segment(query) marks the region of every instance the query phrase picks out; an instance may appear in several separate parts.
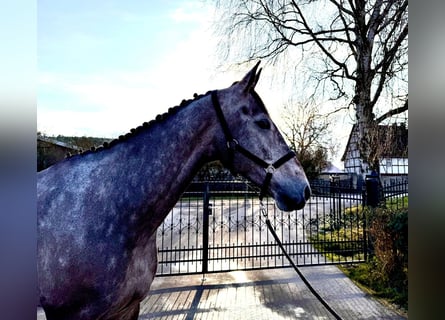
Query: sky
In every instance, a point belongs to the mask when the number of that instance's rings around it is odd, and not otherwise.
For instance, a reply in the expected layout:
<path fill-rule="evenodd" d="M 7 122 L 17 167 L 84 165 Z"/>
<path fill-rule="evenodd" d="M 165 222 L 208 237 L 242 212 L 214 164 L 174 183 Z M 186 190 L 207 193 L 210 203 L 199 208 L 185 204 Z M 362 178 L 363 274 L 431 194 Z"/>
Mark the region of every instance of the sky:
<path fill-rule="evenodd" d="M 229 86 L 244 75 L 252 66 L 224 71 L 216 53 L 218 40 L 212 27 L 214 12 L 211 1 L 193 0 L 128 1 L 112 0 L 104 1 L 82 0 L 73 1 L 39 0 L 37 8 L 37 56 L 38 76 L 37 99 L 37 130 L 47 135 L 88 136 L 114 138 L 168 110 L 168 108 L 179 104 L 184 99 L 191 99 L 194 93 L 201 94 L 213 89 L 221 89 Z M 276 72 L 271 65 L 263 66 L 262 78 L 256 88 L 275 122 L 279 121 L 280 107 L 287 102 L 289 90 L 284 87 L 282 82 L 276 80 Z M 344 131 L 339 138 L 346 142 L 349 132 Z M 340 165 L 338 158 L 335 164 Z"/>
<path fill-rule="evenodd" d="M 191 98 L 194 92 L 207 91 L 222 83 L 223 78 L 212 80 L 214 64 L 208 17 L 209 9 L 196 1 L 66 1 L 44 0 L 38 4 L 38 70 L 37 129 L 47 134 L 80 135 L 107 137 L 115 137 L 167 110 L 185 98 Z"/>

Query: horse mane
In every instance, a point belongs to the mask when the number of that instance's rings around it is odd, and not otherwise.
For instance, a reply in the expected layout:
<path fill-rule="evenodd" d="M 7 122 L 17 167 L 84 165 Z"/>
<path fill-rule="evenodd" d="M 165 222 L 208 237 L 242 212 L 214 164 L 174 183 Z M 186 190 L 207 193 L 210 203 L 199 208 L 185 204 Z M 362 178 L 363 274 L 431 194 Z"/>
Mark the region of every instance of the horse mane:
<path fill-rule="evenodd" d="M 143 124 L 135 128 L 131 128 L 129 132 L 114 139 L 109 142 L 105 142 L 101 145 L 97 147 L 94 146 L 87 150 L 81 151 L 77 154 L 67 154 L 66 158 L 70 158 L 79 155 L 85 155 L 98 152 L 102 150 L 109 149 L 118 144 L 128 140 L 128 139 L 148 130 L 155 125 L 163 122 L 170 117 L 186 107 L 192 103 L 211 93 L 209 90 L 206 94 L 200 94 L 194 93 L 192 99 L 183 99 L 180 104 L 175 106 L 168 109 L 168 111 L 162 114 L 158 114 L 154 119 L 148 122 L 143 122 Z"/>

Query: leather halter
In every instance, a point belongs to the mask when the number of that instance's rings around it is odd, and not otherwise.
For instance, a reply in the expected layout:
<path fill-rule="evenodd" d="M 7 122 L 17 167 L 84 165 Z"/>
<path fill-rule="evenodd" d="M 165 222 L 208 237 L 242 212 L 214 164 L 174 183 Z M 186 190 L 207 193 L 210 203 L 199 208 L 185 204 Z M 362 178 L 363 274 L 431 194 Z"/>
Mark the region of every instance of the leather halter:
<path fill-rule="evenodd" d="M 261 203 L 266 194 L 274 171 L 288 161 L 295 157 L 295 153 L 292 151 L 290 151 L 274 162 L 270 164 L 249 151 L 240 145 L 239 143 L 232 135 L 227 122 L 222 111 L 217 95 L 217 90 L 211 92 L 212 102 L 223 130 L 227 142 L 227 146 L 230 153 L 230 162 L 234 161 L 233 160 L 234 152 L 238 152 L 258 165 L 265 169 L 266 175 L 263 183 L 261 187 L 259 198 Z"/>

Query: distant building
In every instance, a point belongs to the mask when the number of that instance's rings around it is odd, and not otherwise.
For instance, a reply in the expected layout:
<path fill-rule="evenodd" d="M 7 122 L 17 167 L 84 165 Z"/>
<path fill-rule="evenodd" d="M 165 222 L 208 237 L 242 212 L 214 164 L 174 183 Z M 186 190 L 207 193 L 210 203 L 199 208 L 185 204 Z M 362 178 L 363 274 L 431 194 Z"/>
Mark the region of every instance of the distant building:
<path fill-rule="evenodd" d="M 339 168 L 332 163 L 333 162 L 328 161 L 327 165 L 321 172 L 321 174 L 330 174 L 334 173 L 335 174 L 342 173 L 346 172 L 344 170 Z"/>
<path fill-rule="evenodd" d="M 381 125 L 377 126 L 377 130 L 374 141 L 379 144 L 379 173 L 381 177 L 386 176 L 384 177 L 408 176 L 408 130 L 404 124 L 398 125 L 394 124 L 392 125 Z M 357 174 L 358 176 L 362 176 L 360 153 L 358 145 L 358 130 L 355 124 L 352 129 L 343 155 L 341 159 L 344 163 L 345 171 L 349 173 Z"/>
<path fill-rule="evenodd" d="M 63 160 L 69 154 L 74 154 L 79 152 L 81 150 L 77 146 L 73 146 L 63 142 L 50 138 L 38 136 L 37 139 L 37 171 L 43 170 L 59 161 Z"/>

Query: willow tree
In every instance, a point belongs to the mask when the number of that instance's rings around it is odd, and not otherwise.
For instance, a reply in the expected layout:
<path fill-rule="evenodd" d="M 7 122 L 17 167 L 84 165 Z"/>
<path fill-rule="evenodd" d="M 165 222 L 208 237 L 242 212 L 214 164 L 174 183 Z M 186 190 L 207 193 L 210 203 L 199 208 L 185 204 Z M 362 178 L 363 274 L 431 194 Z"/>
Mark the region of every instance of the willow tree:
<path fill-rule="evenodd" d="M 220 42 L 221 50 L 226 52 L 229 58 L 245 62 L 260 59 L 265 59 L 275 63 L 284 56 L 290 70 L 294 69 L 302 60 L 310 61 L 311 75 L 310 84 L 315 95 L 320 92 L 344 106 L 352 106 L 355 113 L 355 124 L 358 129 L 362 175 L 378 166 L 376 147 L 373 136 L 376 126 L 389 118 L 408 110 L 407 70 L 408 66 L 408 0 L 402 0 L 226 0 L 216 2 L 221 14 L 217 28 L 226 40 Z"/>

